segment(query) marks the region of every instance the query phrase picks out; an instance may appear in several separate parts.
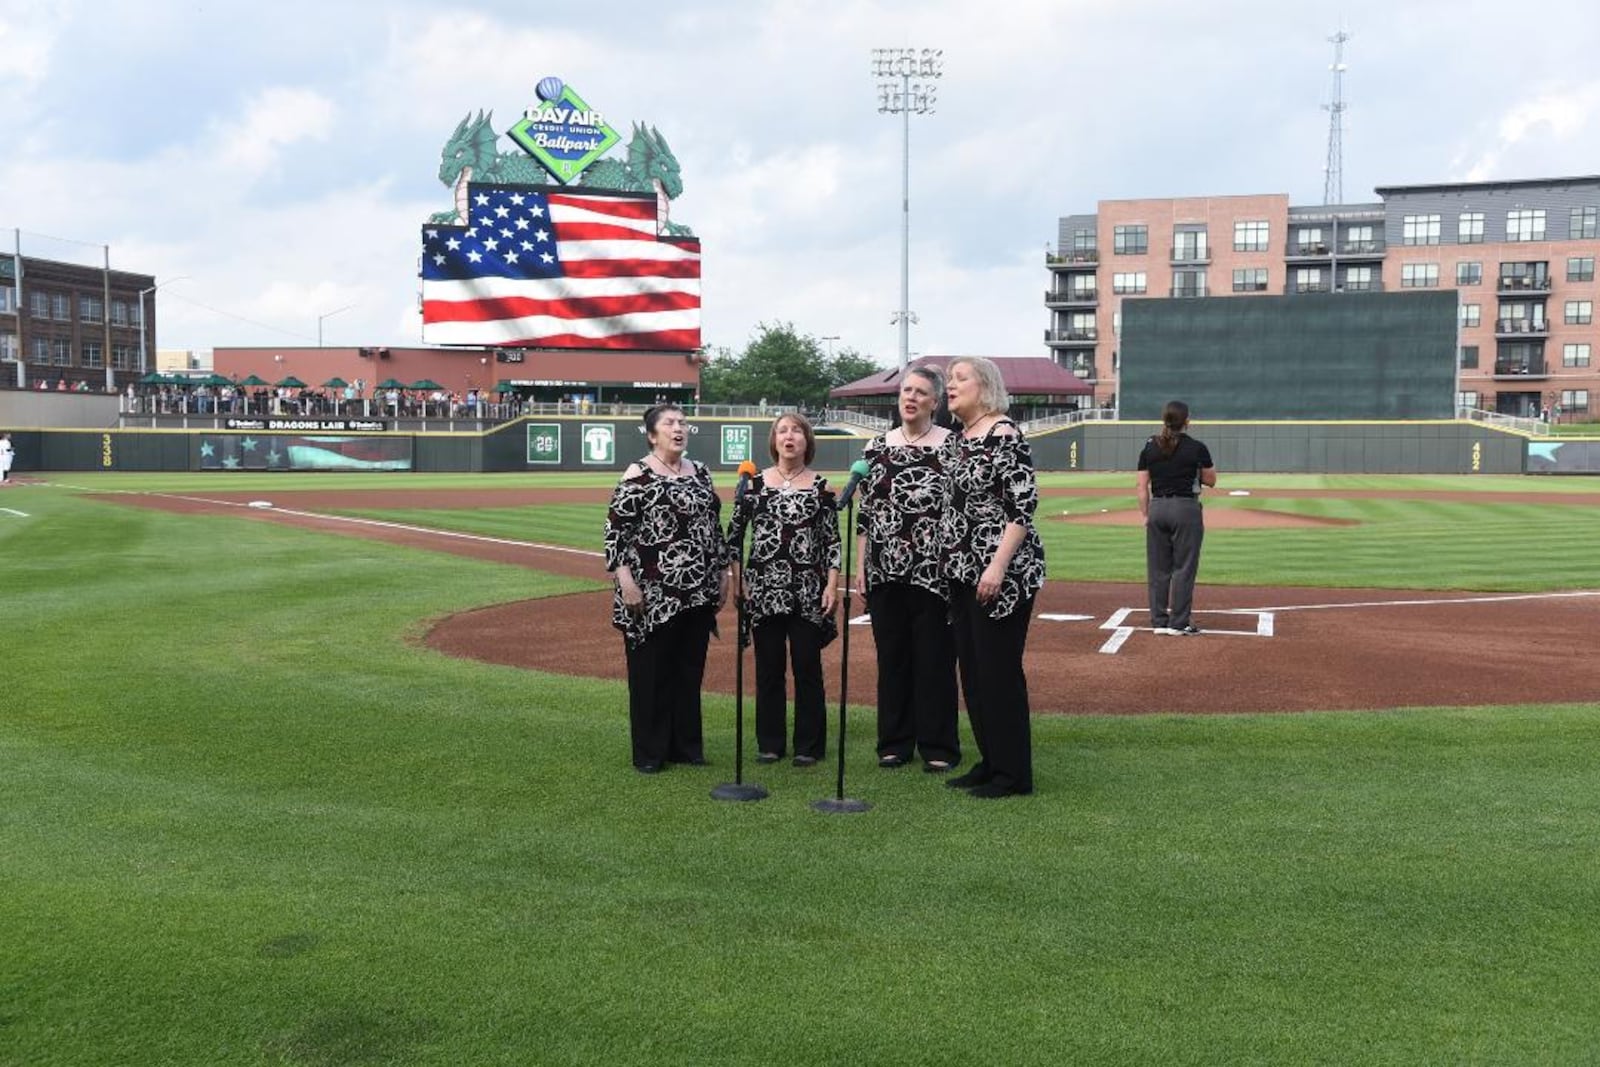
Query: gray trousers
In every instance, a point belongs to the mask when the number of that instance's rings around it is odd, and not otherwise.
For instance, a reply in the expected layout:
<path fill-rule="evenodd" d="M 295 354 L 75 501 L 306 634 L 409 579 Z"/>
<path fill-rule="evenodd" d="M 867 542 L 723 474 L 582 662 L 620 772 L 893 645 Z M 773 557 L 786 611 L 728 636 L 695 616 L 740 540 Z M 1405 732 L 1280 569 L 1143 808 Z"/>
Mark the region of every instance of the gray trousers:
<path fill-rule="evenodd" d="M 1199 499 L 1183 497 L 1164 497 L 1150 499 L 1146 530 L 1148 589 L 1151 626 L 1181 628 L 1191 624 L 1192 600 L 1204 530 L 1202 511 Z"/>

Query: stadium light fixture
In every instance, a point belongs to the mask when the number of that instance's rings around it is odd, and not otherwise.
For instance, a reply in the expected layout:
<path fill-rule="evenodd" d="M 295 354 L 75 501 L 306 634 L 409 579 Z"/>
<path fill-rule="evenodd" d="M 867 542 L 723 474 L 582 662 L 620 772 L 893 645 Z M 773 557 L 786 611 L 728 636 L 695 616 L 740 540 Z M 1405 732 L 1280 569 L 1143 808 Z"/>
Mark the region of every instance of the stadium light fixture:
<path fill-rule="evenodd" d="M 893 320 L 899 325 L 899 366 L 904 371 L 909 359 L 909 326 L 916 319 L 909 309 L 909 121 L 911 114 L 931 114 L 935 109 L 938 79 L 943 75 L 943 49 L 891 48 L 872 50 L 872 69 L 874 77 L 880 79 L 878 86 L 878 109 L 880 113 L 899 114 L 902 118 L 902 167 L 901 292 L 900 307 Z"/>

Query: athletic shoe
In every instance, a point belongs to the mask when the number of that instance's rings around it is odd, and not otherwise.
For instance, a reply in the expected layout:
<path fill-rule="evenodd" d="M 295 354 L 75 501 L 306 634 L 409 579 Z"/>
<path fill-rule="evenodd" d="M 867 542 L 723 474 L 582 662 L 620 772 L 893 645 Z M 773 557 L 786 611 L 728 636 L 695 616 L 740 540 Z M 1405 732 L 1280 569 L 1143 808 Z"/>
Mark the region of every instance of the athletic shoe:
<path fill-rule="evenodd" d="M 1152 632 L 1157 635 L 1178 635 L 1182 633 L 1181 630 L 1165 626 L 1161 626 L 1152 628 Z"/>
<path fill-rule="evenodd" d="M 1191 624 L 1180 628 L 1172 628 L 1168 631 L 1170 634 L 1182 636 L 1195 636 L 1204 633 L 1201 629 Z"/>

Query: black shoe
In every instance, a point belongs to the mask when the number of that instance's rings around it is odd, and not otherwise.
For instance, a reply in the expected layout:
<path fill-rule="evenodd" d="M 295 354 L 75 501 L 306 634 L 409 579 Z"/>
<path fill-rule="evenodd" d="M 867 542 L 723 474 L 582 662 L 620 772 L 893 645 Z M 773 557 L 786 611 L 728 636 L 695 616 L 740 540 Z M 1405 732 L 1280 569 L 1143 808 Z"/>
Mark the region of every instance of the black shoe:
<path fill-rule="evenodd" d="M 1195 636 L 1204 633 L 1201 629 L 1191 624 L 1181 627 L 1170 628 L 1168 632 L 1174 635 L 1185 636 Z"/>
<path fill-rule="evenodd" d="M 759 764 L 770 764 L 778 762 L 782 757 L 779 753 L 765 752 L 761 752 L 756 755 L 755 762 Z"/>
<path fill-rule="evenodd" d="M 950 788 L 967 789 L 984 786 L 990 782 L 992 776 L 986 772 L 975 769 L 964 774 L 946 781 L 946 786 Z"/>
<path fill-rule="evenodd" d="M 982 799 L 995 799 L 1013 796 L 1024 796 L 1032 793 L 1031 787 L 1022 788 L 1001 784 L 995 781 L 972 788 L 969 792 L 969 796 Z"/>
<path fill-rule="evenodd" d="M 897 769 L 905 766 L 908 762 L 905 757 L 895 754 L 888 754 L 879 757 L 878 766 L 883 769 Z"/>
<path fill-rule="evenodd" d="M 663 768 L 662 762 L 651 761 L 637 764 L 636 763 L 635 768 L 638 773 L 648 775 L 653 775 L 661 772 Z"/>
<path fill-rule="evenodd" d="M 796 767 L 810 767 L 816 765 L 819 761 L 817 757 L 802 755 L 798 755 L 793 758 L 792 764 Z"/>
<path fill-rule="evenodd" d="M 933 760 L 928 760 L 924 762 L 923 769 L 924 773 L 933 774 L 944 774 L 948 772 L 958 765 L 959 761 Z"/>

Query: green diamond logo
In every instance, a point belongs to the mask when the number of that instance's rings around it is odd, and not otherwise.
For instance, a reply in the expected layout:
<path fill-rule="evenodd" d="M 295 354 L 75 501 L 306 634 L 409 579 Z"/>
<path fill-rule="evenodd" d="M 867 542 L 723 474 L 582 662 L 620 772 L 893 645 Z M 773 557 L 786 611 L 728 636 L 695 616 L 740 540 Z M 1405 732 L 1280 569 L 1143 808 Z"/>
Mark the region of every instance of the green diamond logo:
<path fill-rule="evenodd" d="M 571 183 L 589 166 L 619 142 L 621 136 L 570 87 L 554 79 L 544 79 L 540 84 L 541 104 L 507 130 L 507 135 L 527 152 L 561 184 Z M 560 88 L 559 94 L 548 91 L 556 86 Z"/>

